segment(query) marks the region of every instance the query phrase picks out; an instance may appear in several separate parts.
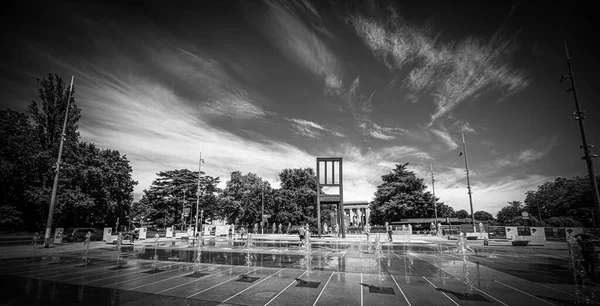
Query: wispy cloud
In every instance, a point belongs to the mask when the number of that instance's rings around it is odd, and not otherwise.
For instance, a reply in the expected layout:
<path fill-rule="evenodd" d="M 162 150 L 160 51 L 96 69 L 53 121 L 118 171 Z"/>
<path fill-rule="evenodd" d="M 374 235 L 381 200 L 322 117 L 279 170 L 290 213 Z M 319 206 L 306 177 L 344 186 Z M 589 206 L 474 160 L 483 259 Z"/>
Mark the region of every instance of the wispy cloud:
<path fill-rule="evenodd" d="M 458 41 L 442 42 L 432 26 L 418 27 L 405 22 L 393 6 L 388 6 L 387 17 L 381 19 L 382 13 L 375 17 L 370 17 L 360 13 L 354 14 L 350 19 L 355 31 L 372 51 L 375 57 L 379 58 L 391 71 L 410 70 L 402 83 L 409 92 L 408 97 L 414 101 L 421 93 L 430 92 L 438 109 L 431 115 L 430 126 L 439 118 L 447 114 L 460 103 L 491 89 L 503 89 L 507 95 L 528 86 L 528 81 L 524 73 L 511 67 L 502 60 L 516 48 L 512 40 L 503 40 L 496 36 L 489 40 L 467 37 Z"/>
<path fill-rule="evenodd" d="M 450 150 L 454 150 L 458 148 L 458 144 L 453 140 L 450 134 L 447 129 L 443 126 L 441 126 L 440 129 L 435 129 L 431 128 L 430 131 L 438 137 Z"/>
<path fill-rule="evenodd" d="M 534 149 L 527 149 L 523 151 L 517 156 L 517 160 L 521 162 L 526 163 L 539 159 L 545 155 L 545 153 Z"/>
<path fill-rule="evenodd" d="M 301 119 L 291 118 L 287 118 L 286 120 L 291 123 L 293 132 L 298 135 L 312 139 L 320 139 L 322 136 L 322 132 L 328 132 L 335 136 L 340 137 L 346 137 L 343 133 L 325 127 L 314 122 Z"/>
<path fill-rule="evenodd" d="M 522 163 L 527 163 L 535 161 L 549 154 L 556 144 L 557 144 L 558 138 L 555 134 L 553 137 L 549 138 L 544 137 L 535 142 L 532 146 L 524 150 L 517 154 L 516 160 Z"/>
<path fill-rule="evenodd" d="M 530 146 L 519 151 L 505 155 L 492 161 L 492 165 L 483 170 L 490 175 L 494 175 L 500 172 L 507 167 L 512 167 L 521 166 L 535 162 L 543 158 L 549 154 L 558 142 L 558 137 L 555 135 L 549 138 L 547 137 L 542 137 Z"/>
<path fill-rule="evenodd" d="M 477 131 L 472 127 L 471 127 L 470 123 L 460 119 L 458 120 L 457 120 L 448 128 L 453 129 L 459 131 L 457 132 L 466 133 L 473 133 Z"/>
<path fill-rule="evenodd" d="M 249 101 L 245 92 L 238 93 L 228 93 L 215 100 L 203 103 L 200 105 L 201 115 L 224 116 L 245 119 L 256 119 L 265 116 L 265 113 L 263 109 Z"/>
<path fill-rule="evenodd" d="M 340 76 L 340 68 L 337 58 L 327 45 L 318 37 L 313 29 L 304 24 L 299 15 L 308 13 L 320 17 L 316 9 L 307 1 L 296 2 L 276 1 L 270 1 L 268 0 L 264 2 L 268 5 L 270 14 L 267 23 L 262 29 L 270 39 L 273 44 L 281 50 L 282 54 L 301 67 L 319 77 L 324 81 L 326 91 L 338 92 L 341 87 L 342 79 Z"/>

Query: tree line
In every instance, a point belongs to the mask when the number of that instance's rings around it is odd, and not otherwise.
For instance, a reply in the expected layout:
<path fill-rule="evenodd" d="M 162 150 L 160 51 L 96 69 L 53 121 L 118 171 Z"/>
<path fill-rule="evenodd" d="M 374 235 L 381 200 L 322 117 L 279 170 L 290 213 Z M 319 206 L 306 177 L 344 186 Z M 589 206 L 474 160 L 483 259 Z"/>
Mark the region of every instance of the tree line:
<path fill-rule="evenodd" d="M 280 182 L 280 188 L 273 188 L 269 182 L 253 173 L 243 174 L 239 171 L 231 172 L 230 177 L 223 189 L 217 187 L 221 178 L 207 175 L 203 172 L 192 171 L 185 169 L 171 170 L 158 173 L 150 188 L 145 190 L 140 201 L 133 203 L 131 218 L 139 219 L 143 216 L 152 220 L 157 224 L 164 226 L 181 223 L 181 215 L 185 207 L 189 207 L 190 211 L 189 217 L 193 219 L 196 213 L 196 206 L 201 210 L 204 223 L 219 219 L 224 220 L 228 223 L 251 226 L 255 223 L 260 223 L 262 213 L 271 215 L 268 222 L 273 223 L 292 224 L 309 223 L 314 224 L 316 220 L 316 176 L 313 168 L 299 168 L 295 169 L 284 169 L 278 174 Z M 330 217 L 333 207 L 322 205 L 321 209 L 324 222 L 331 222 Z"/>
<path fill-rule="evenodd" d="M 280 188 L 273 188 L 268 181 L 253 173 L 231 172 L 224 189 L 217 188 L 221 179 L 202 172 L 179 169 L 158 172 L 156 178 L 138 201 L 133 202 L 133 189 L 137 182 L 132 179 L 132 169 L 127 158 L 116 150 L 98 148 L 94 143 L 81 142 L 78 123 L 82 113 L 76 102 L 74 88 L 71 97 L 67 129 L 63 136 L 64 144 L 54 219 L 55 226 L 114 226 L 117 220 L 139 220 L 142 216 L 164 226 L 178 224 L 186 206 L 191 208 L 190 217 L 194 217 L 196 204 L 202 210 L 205 221 L 221 219 L 230 223 L 251 225 L 260 221 L 262 212 L 271 215 L 269 223 L 316 224 L 316 176 L 313 168 L 283 169 L 279 174 Z M 40 230 L 44 227 L 48 211 L 64 117 L 67 106 L 68 86 L 56 73 L 38 80 L 38 100 L 31 101 L 24 113 L 8 109 L 0 109 L 0 229 Z M 529 224 L 556 226 L 592 226 L 594 213 L 590 186 L 586 177 L 560 178 L 540 185 L 536 191 L 527 191 L 524 203 L 511 201 L 497 213 L 497 218 L 485 211 L 474 212 L 475 220 L 508 224 L 523 224 L 521 212 L 529 212 Z M 371 206 L 371 224 L 381 224 L 408 218 L 433 218 L 435 202 L 438 218 L 470 218 L 469 213 L 464 209 L 456 211 L 429 192 L 423 178 L 418 178 L 404 163 L 396 165 L 389 173 L 382 175 L 382 182 L 377 188 Z M 331 219 L 336 208 L 332 205 L 321 205 L 322 222 L 336 223 Z"/>
<path fill-rule="evenodd" d="M 5 230 L 23 229 L 28 230 L 40 230 L 44 228 L 48 212 L 56 167 L 60 138 L 64 137 L 64 143 L 54 218 L 54 226 L 98 226 L 115 223 L 117 218 L 124 220 L 127 216 L 133 200 L 133 188 L 138 183 L 131 178 L 132 169 L 127 158 L 116 150 L 98 148 L 95 144 L 81 141 L 78 124 L 82 112 L 76 103 L 74 87 L 71 93 L 71 99 L 66 131 L 62 135 L 62 127 L 67 107 L 68 85 L 57 74 L 50 74 L 46 77 L 38 80 L 38 100 L 31 101 L 24 113 L 8 109 L 0 109 L 0 229 Z"/>

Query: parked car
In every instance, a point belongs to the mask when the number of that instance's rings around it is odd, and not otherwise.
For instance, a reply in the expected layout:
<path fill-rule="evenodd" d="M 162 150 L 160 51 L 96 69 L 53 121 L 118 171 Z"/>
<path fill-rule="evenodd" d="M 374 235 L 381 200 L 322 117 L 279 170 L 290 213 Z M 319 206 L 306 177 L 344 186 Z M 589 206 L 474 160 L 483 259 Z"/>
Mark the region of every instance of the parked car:
<path fill-rule="evenodd" d="M 85 241 L 87 232 L 91 232 L 92 236 L 90 238 L 91 241 L 101 241 L 103 238 L 103 233 L 100 229 L 92 228 L 73 228 L 65 230 L 65 235 L 63 239 L 69 242 L 81 242 Z"/>

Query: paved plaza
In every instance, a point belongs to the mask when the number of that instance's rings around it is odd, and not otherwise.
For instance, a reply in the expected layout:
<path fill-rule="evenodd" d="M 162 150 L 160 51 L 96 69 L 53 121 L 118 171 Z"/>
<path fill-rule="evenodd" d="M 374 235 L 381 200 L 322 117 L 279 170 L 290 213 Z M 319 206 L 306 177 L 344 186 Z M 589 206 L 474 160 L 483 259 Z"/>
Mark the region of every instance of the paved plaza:
<path fill-rule="evenodd" d="M 94 241 L 87 253 L 80 243 L 45 249 L 28 246 L 3 248 L 0 263 L 1 290 L 0 305 L 306 305 L 574 305 L 578 300 L 600 306 L 600 288 L 589 285 L 575 285 L 573 275 L 568 268 L 568 254 L 563 243 L 555 243 L 556 247 L 515 247 L 500 243 L 483 246 L 480 241 L 469 242 L 476 253 L 468 252 L 466 257 L 456 250 L 454 241 L 435 237 L 415 237 L 380 243 L 382 259 L 376 260 L 378 253 L 373 243 L 367 244 L 362 237 L 343 239 L 312 239 L 310 252 L 299 247 L 297 238 L 288 235 L 276 236 L 265 235 L 254 239 L 252 247 L 246 248 L 243 241 L 217 239 L 206 243 L 198 256 L 198 249 L 183 242 L 160 239 L 158 249 L 152 239 L 135 243 L 134 248 L 126 248 L 117 253 L 115 245 Z"/>

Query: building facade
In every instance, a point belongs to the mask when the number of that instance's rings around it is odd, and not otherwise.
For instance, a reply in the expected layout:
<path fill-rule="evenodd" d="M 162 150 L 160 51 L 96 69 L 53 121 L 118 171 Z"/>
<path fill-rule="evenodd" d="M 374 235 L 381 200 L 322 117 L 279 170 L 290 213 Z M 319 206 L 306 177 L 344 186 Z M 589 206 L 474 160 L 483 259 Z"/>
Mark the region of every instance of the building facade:
<path fill-rule="evenodd" d="M 349 226 L 364 226 L 369 221 L 370 213 L 369 203 L 366 201 L 349 201 L 344 203 L 344 218 L 346 222 Z"/>

